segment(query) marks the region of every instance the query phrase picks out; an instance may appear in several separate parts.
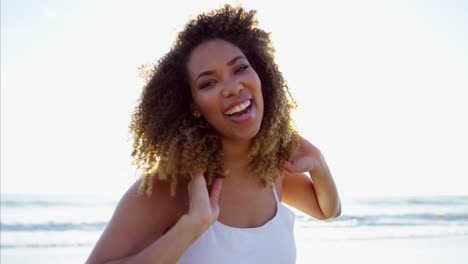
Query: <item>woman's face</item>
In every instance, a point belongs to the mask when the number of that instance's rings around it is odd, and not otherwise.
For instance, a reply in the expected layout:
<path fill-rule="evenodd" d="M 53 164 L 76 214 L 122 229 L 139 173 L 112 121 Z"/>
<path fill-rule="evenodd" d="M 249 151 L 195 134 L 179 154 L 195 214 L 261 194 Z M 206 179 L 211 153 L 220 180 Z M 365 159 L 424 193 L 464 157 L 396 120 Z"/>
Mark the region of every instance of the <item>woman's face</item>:
<path fill-rule="evenodd" d="M 223 40 L 216 39 L 204 42 L 193 49 L 189 57 L 187 67 L 193 102 L 192 109 L 199 112 L 221 135 L 225 140 L 248 140 L 254 137 L 259 131 L 263 115 L 264 107 L 260 78 L 250 65 L 246 57 L 240 49 L 234 45 Z"/>

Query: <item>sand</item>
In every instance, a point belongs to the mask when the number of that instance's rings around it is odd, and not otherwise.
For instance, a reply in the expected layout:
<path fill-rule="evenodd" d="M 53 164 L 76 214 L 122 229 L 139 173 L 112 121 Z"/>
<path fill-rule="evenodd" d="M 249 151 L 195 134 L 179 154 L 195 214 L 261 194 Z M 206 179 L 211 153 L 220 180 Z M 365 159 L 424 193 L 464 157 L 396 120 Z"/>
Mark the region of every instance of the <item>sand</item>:
<path fill-rule="evenodd" d="M 440 238 L 433 238 L 395 239 L 375 240 L 365 240 L 313 241 L 298 241 L 297 264 L 303 264 L 315 263 L 328 264 L 358 263 L 361 264 L 411 263 L 437 264 L 464 264 L 468 263 L 468 236 L 438 239 Z M 90 247 L 81 247 L 71 248 L 54 247 L 50 248 L 1 248 L 1 264 L 38 264 L 42 263 L 53 264 L 57 264 L 61 263 L 72 264 L 84 263 L 91 249 Z"/>

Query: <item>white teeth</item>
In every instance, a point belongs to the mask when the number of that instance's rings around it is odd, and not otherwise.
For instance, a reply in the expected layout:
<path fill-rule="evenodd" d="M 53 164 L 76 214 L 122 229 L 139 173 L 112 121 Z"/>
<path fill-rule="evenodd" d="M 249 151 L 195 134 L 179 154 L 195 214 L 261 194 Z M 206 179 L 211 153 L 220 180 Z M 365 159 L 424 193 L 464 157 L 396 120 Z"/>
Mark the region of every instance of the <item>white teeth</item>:
<path fill-rule="evenodd" d="M 235 113 L 237 113 L 244 110 L 248 107 L 250 106 L 251 102 L 252 101 L 248 100 L 247 101 L 233 108 L 228 111 L 224 112 L 226 113 L 224 114 L 231 115 Z"/>

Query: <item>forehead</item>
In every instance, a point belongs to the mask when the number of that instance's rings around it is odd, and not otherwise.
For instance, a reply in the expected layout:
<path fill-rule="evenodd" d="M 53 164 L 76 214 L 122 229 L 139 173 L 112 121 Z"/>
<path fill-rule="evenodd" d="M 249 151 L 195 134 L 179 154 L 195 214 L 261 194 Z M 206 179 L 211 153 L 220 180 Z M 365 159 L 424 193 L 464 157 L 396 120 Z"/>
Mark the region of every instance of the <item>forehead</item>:
<path fill-rule="evenodd" d="M 222 65 L 226 65 L 227 62 L 233 58 L 239 56 L 246 57 L 241 50 L 236 46 L 224 40 L 217 39 L 204 42 L 199 45 L 193 49 L 189 56 L 187 63 L 187 68 L 190 75 L 192 77 L 202 71 L 209 70 L 213 70 L 217 67 Z"/>

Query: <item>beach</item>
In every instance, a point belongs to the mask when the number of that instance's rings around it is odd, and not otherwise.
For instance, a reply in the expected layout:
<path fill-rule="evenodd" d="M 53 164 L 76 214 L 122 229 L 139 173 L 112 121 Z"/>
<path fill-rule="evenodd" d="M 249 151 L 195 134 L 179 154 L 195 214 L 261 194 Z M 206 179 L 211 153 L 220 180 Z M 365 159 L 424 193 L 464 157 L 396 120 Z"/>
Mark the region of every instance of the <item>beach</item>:
<path fill-rule="evenodd" d="M 340 263 L 347 262 L 364 264 L 371 263 L 416 263 L 433 264 L 437 263 L 466 264 L 468 259 L 468 196 L 448 196 L 444 197 L 392 197 L 342 198 L 343 213 L 339 218 L 323 221 L 318 221 L 296 210 L 295 233 L 297 252 L 297 264 L 315 263 Z M 1 206 L 1 252 L 0 263 L 5 264 L 13 264 L 46 263 L 50 264 L 67 263 L 84 263 L 109 220 L 118 200 L 110 197 L 31 195 L 2 195 Z"/>
<path fill-rule="evenodd" d="M 468 237 L 454 237 L 441 239 L 437 238 L 401 239 L 373 240 L 324 241 L 313 243 L 305 243 L 298 245 L 298 254 L 297 263 L 305 264 L 308 263 L 327 263 L 331 264 L 354 263 L 366 264 L 377 263 L 381 264 L 408 263 L 440 264 L 444 263 L 459 264 L 466 264 L 468 259 Z"/>
<path fill-rule="evenodd" d="M 307 243 L 298 243 L 297 262 L 299 264 L 317 263 L 340 264 L 347 262 L 364 264 L 379 263 L 381 264 L 408 263 L 440 264 L 445 263 L 458 264 L 467 263 L 468 257 L 468 237 L 454 237 L 441 239 L 436 238 L 424 239 L 409 239 L 375 240 L 324 241 Z M 2 264 L 38 264 L 42 263 L 55 264 L 63 263 L 72 264 L 84 263 L 92 247 L 57 247 L 55 248 L 31 248 L 26 250 L 15 248 L 2 248 L 1 261 Z"/>

